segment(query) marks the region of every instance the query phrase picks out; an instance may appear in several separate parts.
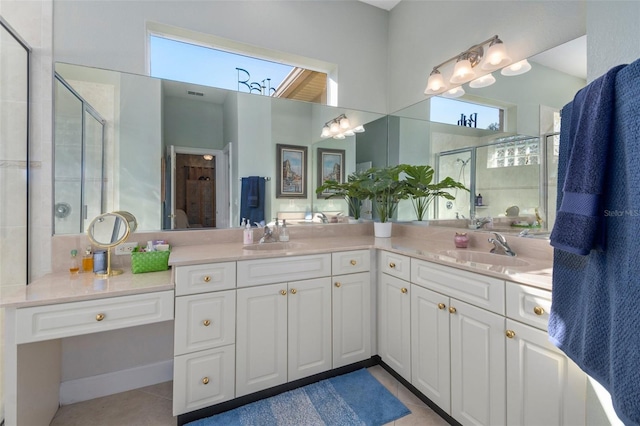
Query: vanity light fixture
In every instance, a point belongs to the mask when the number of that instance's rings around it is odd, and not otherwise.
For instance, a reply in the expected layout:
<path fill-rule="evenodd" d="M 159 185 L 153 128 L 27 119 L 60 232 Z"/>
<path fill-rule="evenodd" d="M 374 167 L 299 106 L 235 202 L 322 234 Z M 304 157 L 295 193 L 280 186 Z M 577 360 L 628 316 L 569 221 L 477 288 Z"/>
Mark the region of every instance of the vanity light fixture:
<path fill-rule="evenodd" d="M 474 88 L 480 88 L 487 87 L 495 83 L 496 81 L 495 77 L 490 73 L 485 75 L 484 75 L 474 80 L 469 83 L 469 87 Z"/>
<path fill-rule="evenodd" d="M 469 48 L 463 52 L 435 66 L 430 74 L 425 91 L 425 95 L 434 95 L 443 93 L 448 89 L 440 70 L 442 68 L 450 62 L 456 60 L 453 72 L 449 82 L 452 84 L 462 84 L 473 80 L 476 76 L 475 67 L 482 64 L 480 68 L 486 71 L 491 71 L 507 65 L 512 62 L 506 53 L 506 47 L 496 34 L 489 39 L 484 41 Z M 484 46 L 490 44 L 485 58 Z"/>
<path fill-rule="evenodd" d="M 214 157 L 212 156 L 214 155 L 208 154 L 204 154 L 203 156 L 204 160 L 208 161 L 212 161 Z"/>
<path fill-rule="evenodd" d="M 531 65 L 528 62 L 526 58 L 522 60 L 502 69 L 501 74 L 505 76 L 515 76 L 523 74 L 527 72 L 531 69 Z"/>
<path fill-rule="evenodd" d="M 460 86 L 458 86 L 454 88 L 446 91 L 442 94 L 443 97 L 450 98 L 457 98 L 463 96 L 465 93 L 464 89 Z"/>
<path fill-rule="evenodd" d="M 339 116 L 325 123 L 322 130 L 321 135 L 322 138 L 327 138 L 331 137 L 335 139 L 345 139 L 346 136 L 352 136 L 356 133 L 364 132 L 364 127 L 360 125 L 353 128 L 351 128 L 351 124 L 349 120 L 344 113 L 339 115 Z"/>

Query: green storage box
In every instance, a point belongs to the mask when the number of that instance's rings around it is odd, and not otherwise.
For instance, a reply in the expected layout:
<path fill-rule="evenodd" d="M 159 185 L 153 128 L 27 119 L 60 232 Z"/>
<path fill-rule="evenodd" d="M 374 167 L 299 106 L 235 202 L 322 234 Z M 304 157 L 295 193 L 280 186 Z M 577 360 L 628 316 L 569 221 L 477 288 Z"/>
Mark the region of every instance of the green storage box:
<path fill-rule="evenodd" d="M 168 262 L 170 251 L 161 251 L 145 252 L 135 251 L 131 253 L 131 269 L 134 274 L 150 272 L 163 271 L 169 269 Z"/>

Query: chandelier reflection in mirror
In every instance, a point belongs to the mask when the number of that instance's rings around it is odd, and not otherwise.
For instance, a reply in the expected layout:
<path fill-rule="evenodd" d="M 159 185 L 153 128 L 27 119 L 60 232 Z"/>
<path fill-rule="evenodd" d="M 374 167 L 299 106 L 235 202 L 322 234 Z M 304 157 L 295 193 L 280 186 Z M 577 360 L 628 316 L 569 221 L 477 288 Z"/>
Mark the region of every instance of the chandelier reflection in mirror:
<path fill-rule="evenodd" d="M 320 136 L 325 139 L 331 137 L 335 139 L 345 139 L 346 136 L 352 136 L 356 133 L 361 133 L 365 131 L 364 127 L 360 125 L 351 128 L 351 123 L 344 113 L 339 115 L 339 116 L 325 123 Z"/>

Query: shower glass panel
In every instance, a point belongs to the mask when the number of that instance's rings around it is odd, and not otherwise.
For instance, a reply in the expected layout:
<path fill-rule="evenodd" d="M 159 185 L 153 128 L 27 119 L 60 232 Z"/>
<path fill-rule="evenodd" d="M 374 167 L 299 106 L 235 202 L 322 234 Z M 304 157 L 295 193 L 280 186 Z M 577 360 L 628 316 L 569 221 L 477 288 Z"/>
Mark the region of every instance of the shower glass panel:
<path fill-rule="evenodd" d="M 546 160 L 544 170 L 545 181 L 543 187 L 543 196 L 546 203 L 545 209 L 546 217 L 546 229 L 551 230 L 555 222 L 556 214 L 558 186 L 557 188 L 558 178 L 559 141 L 560 137 L 558 132 L 553 134 L 545 135 L 546 151 Z"/>
<path fill-rule="evenodd" d="M 54 147 L 55 169 L 54 196 L 54 234 L 74 234 L 86 232 L 86 228 L 92 219 L 103 212 L 104 150 L 104 121 L 87 103 L 64 82 L 56 76 L 55 85 L 55 142 Z"/>
<path fill-rule="evenodd" d="M 438 199 L 436 206 L 436 219 L 444 219 L 469 218 L 474 213 L 472 199 L 474 190 L 473 188 L 474 182 L 472 178 L 475 172 L 475 150 L 471 149 L 454 150 L 438 154 L 437 169 L 437 181 L 449 177 L 465 185 L 471 192 L 458 189 L 446 190 L 454 196 L 455 200 Z"/>

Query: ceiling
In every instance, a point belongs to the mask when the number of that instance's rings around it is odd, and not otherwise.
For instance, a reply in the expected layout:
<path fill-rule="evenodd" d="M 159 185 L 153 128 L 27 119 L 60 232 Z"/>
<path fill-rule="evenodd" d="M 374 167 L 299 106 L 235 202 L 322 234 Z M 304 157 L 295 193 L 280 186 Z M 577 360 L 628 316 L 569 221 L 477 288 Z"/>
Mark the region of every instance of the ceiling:
<path fill-rule="evenodd" d="M 529 61 L 541 64 L 542 65 L 586 80 L 587 74 L 587 35 L 578 38 L 541 53 L 529 58 Z"/>
<path fill-rule="evenodd" d="M 360 0 L 360 1 L 374 6 L 385 10 L 389 11 L 398 4 L 401 0 Z"/>

